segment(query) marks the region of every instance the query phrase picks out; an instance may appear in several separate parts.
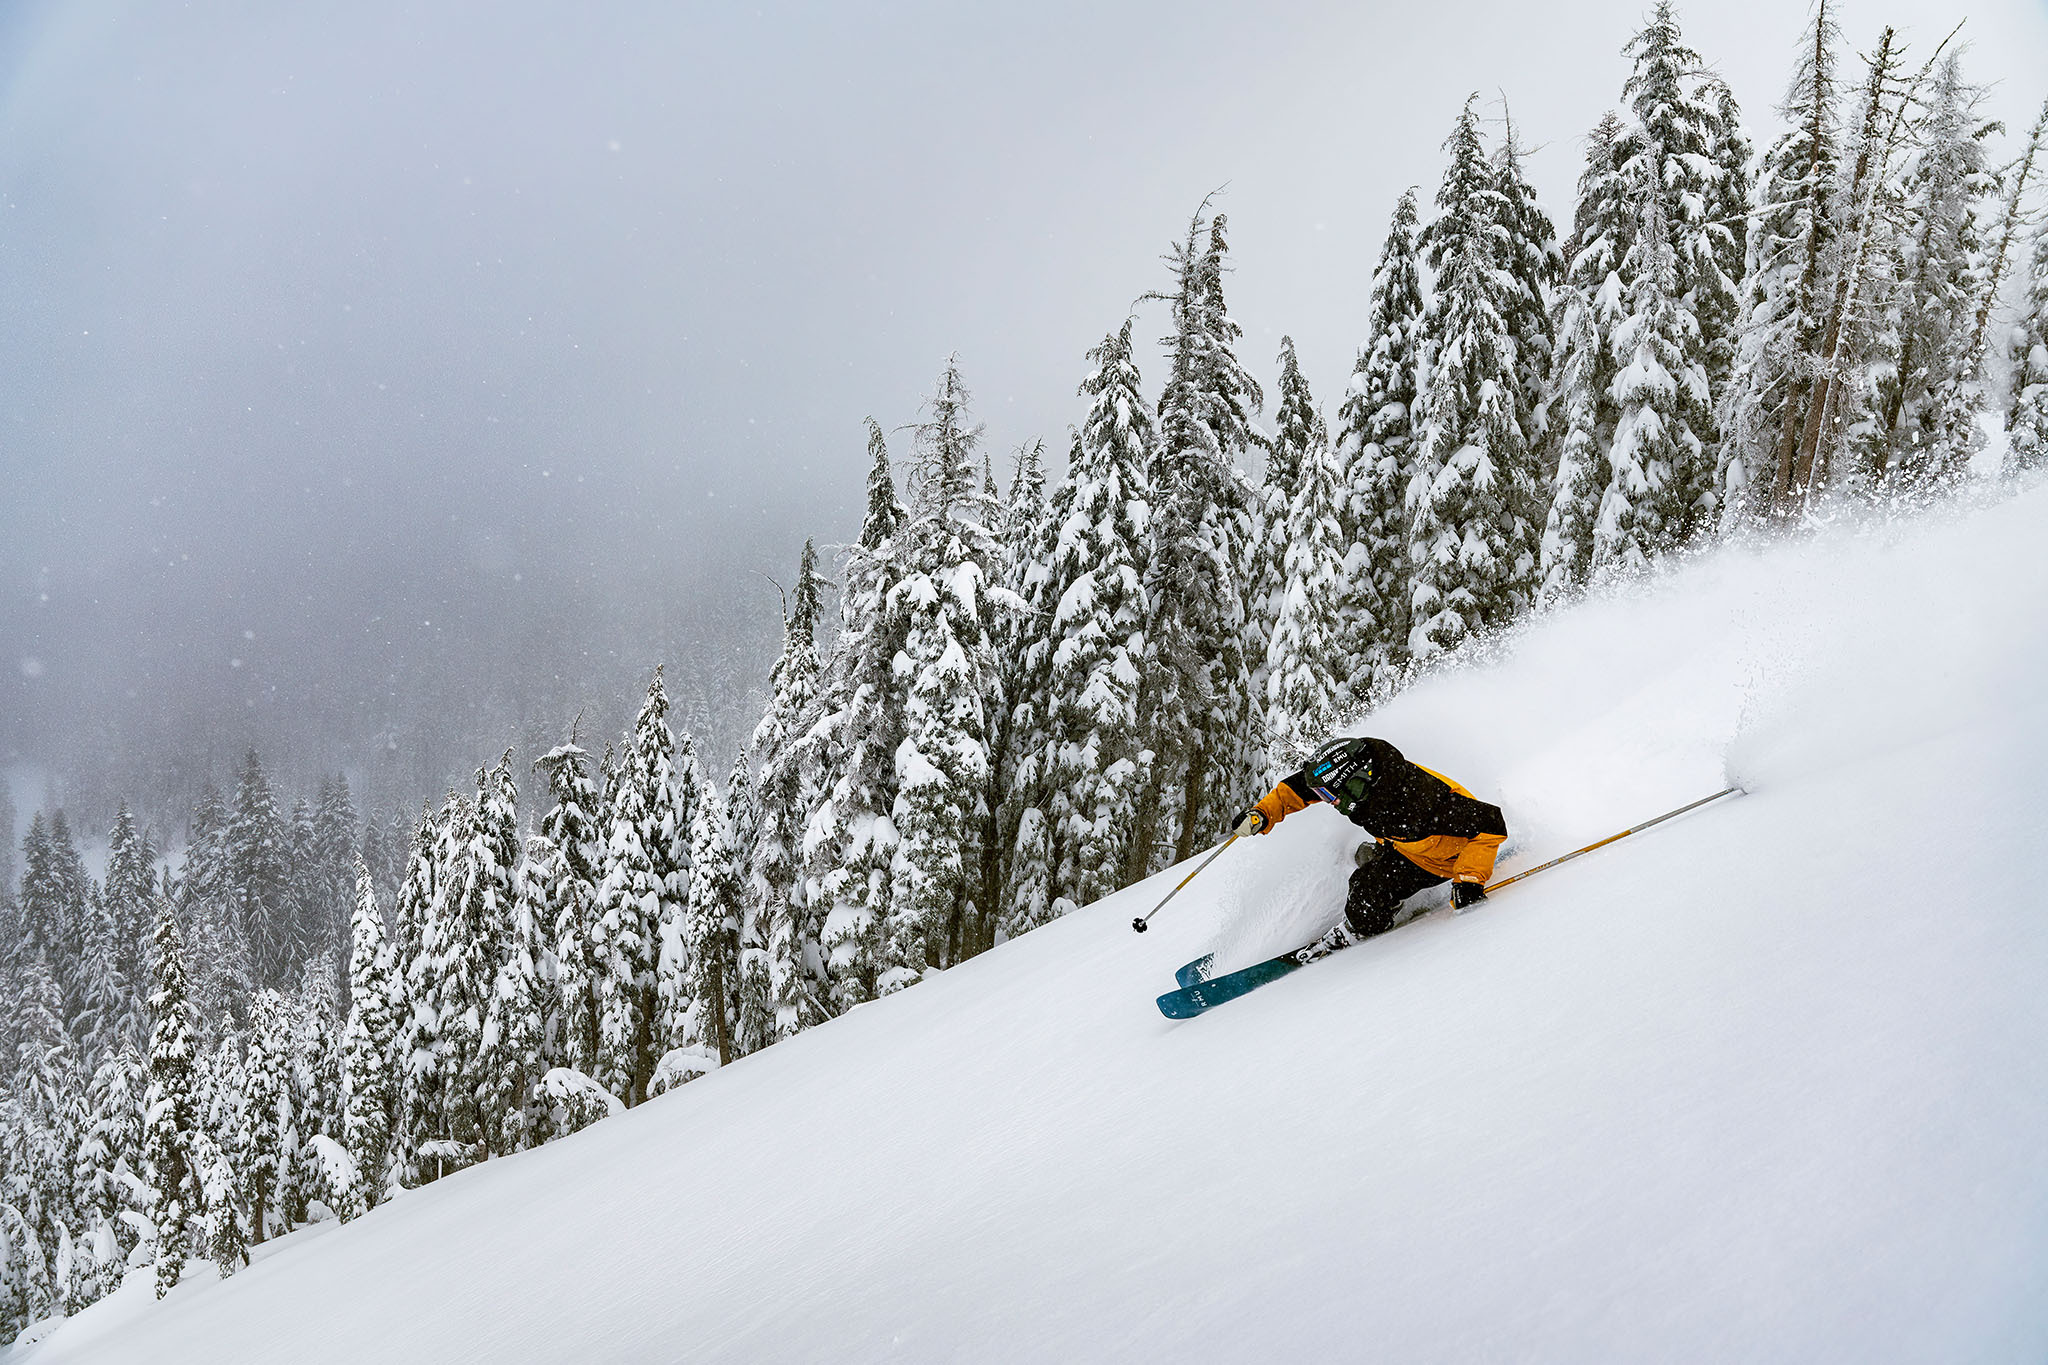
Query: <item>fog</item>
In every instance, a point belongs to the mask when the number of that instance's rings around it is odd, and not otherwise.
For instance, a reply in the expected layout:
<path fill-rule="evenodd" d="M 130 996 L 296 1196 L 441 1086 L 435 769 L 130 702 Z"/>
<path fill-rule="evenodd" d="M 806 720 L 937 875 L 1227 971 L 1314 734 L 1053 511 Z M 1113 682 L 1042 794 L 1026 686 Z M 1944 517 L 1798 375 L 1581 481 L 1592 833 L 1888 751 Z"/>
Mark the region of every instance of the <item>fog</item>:
<path fill-rule="evenodd" d="M 709 764 L 721 771 L 746 732 L 780 629 L 770 575 L 787 579 L 806 536 L 836 544 L 858 531 L 868 414 L 893 430 L 912 420 L 945 355 L 957 351 L 1000 471 L 1020 441 L 1064 450 L 1085 350 L 1134 309 L 1156 337 L 1162 250 L 1213 188 L 1234 229 L 1230 296 L 1254 370 L 1270 379 L 1281 333 L 1294 334 L 1319 400 L 1333 408 L 1359 341 L 1368 279 L 1395 196 L 1412 183 L 1434 192 L 1441 141 L 1469 91 L 1511 114 L 1553 218 L 1566 221 L 1585 130 L 1620 96 L 1624 44 L 1647 4 L 1119 4 L 768 6 L 495 3 L 12 3 L 0 12 L 0 739 L 23 808 L 61 798 L 95 817 L 121 792 L 175 812 L 200 778 L 257 744 L 292 786 L 341 767 L 373 802 L 413 800 L 506 747 L 619 726 L 660 660 Z M 1729 79 L 1759 146 L 1772 134 L 1803 4 L 1687 5 L 1687 38 Z M 1993 111 L 2024 127 L 2048 70 L 2048 8 L 2006 0 L 1970 8 L 1973 77 L 1998 83 Z M 1893 22 L 1925 53 L 1963 14 L 1954 5 L 1846 0 L 1842 24 L 1859 49 Z"/>

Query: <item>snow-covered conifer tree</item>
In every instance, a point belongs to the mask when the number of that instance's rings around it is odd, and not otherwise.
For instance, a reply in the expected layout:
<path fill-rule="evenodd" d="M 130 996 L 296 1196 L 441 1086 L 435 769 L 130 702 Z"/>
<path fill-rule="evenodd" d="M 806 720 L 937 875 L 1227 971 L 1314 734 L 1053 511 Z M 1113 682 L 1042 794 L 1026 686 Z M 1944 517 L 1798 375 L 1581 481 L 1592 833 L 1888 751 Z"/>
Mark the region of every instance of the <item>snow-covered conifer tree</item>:
<path fill-rule="evenodd" d="M 114 1052 L 139 1041 L 135 1015 L 135 991 L 120 971 L 118 933 L 111 908 L 99 886 L 88 884 L 83 906 L 78 941 L 79 956 L 72 969 L 78 993 L 76 1013 L 69 1022 L 81 1062 L 89 1068 Z"/>
<path fill-rule="evenodd" d="M 1740 337 L 1740 322 L 1746 280 L 1753 149 L 1742 129 L 1740 108 L 1730 88 L 1717 77 L 1708 77 L 1702 92 L 1712 103 L 1715 114 L 1709 153 L 1715 164 L 1714 193 L 1707 207 L 1708 238 L 1721 276 L 1729 286 L 1709 289 L 1695 301 L 1704 349 L 1703 365 L 1717 412 L 1721 410 L 1732 379 Z"/>
<path fill-rule="evenodd" d="M 120 979 L 134 986 L 143 982 L 147 970 L 145 946 L 154 923 L 156 894 L 155 853 L 145 835 L 139 830 L 125 802 L 118 804 L 114 826 L 111 832 L 103 895 L 113 937 L 115 970 Z M 145 988 L 133 991 L 137 1044 L 146 1028 Z"/>
<path fill-rule="evenodd" d="M 692 865 L 687 915 L 683 925 L 684 957 L 690 975 L 688 995 L 695 1005 L 695 1030 L 703 1045 L 716 1049 L 721 1066 L 733 1059 L 733 991 L 739 975 L 739 932 L 745 897 L 745 885 L 738 860 L 741 854 L 727 803 L 707 781 L 693 818 L 691 834 Z"/>
<path fill-rule="evenodd" d="M 346 779 L 338 774 L 322 780 L 313 814 L 312 861 L 313 865 L 315 952 L 334 952 L 338 959 L 345 957 L 350 942 L 352 911 L 356 890 L 356 862 L 358 854 L 357 815 Z"/>
<path fill-rule="evenodd" d="M 293 1078 L 293 1053 L 298 1021 L 298 1004 L 282 992 L 266 988 L 253 999 L 248 1039 L 244 1127 L 234 1143 L 242 1154 L 240 1172 L 251 1218 L 251 1240 L 258 1243 L 289 1229 L 288 1209 L 295 1202 L 296 1160 L 302 1139 Z"/>
<path fill-rule="evenodd" d="M 607 811 L 602 880 L 597 893 L 597 924 L 593 936 L 600 965 L 597 1079 L 629 1107 L 645 1098 L 659 1053 L 657 968 L 662 924 L 676 917 L 678 895 L 687 896 L 688 820 L 695 793 L 682 791 L 675 736 L 668 723 L 669 702 L 658 667 L 618 766 L 613 799 Z"/>
<path fill-rule="evenodd" d="M 1347 542 L 1340 650 L 1353 674 L 1347 681 L 1347 702 L 1366 702 L 1381 687 L 1391 686 L 1406 660 L 1408 585 L 1407 549 L 1408 521 L 1404 508 L 1404 491 L 1416 451 L 1415 424 L 1425 302 L 1421 284 L 1415 191 L 1409 188 L 1399 198 L 1372 282 L 1365 338 L 1339 411 L 1336 445 L 1345 496 L 1341 519 Z"/>
<path fill-rule="evenodd" d="M 356 904 L 351 920 L 350 1007 L 343 1033 L 345 1113 L 343 1139 L 364 1177 L 365 1203 L 372 1206 L 383 1197 L 390 1160 L 397 1096 L 397 1062 L 395 1056 L 403 998 L 370 871 L 361 858 L 356 859 Z"/>
<path fill-rule="evenodd" d="M 245 756 L 233 806 L 224 835 L 228 893 L 238 927 L 249 948 L 257 982 L 276 987 L 295 982 L 299 967 L 291 891 L 290 829 L 277 811 L 268 779 L 253 748 Z"/>
<path fill-rule="evenodd" d="M 290 1191 L 292 1198 L 285 1211 L 290 1222 L 305 1222 L 307 1201 L 320 1195 L 318 1164 L 308 1160 L 314 1138 L 339 1139 L 345 1114 L 343 1089 L 342 1012 L 338 998 L 342 978 L 331 948 L 306 961 L 294 1003 L 293 1062 L 294 1104 L 298 1132 L 297 1175 Z"/>
<path fill-rule="evenodd" d="M 1726 125 L 1738 114 L 1727 88 L 1683 41 L 1672 0 L 1659 0 L 1650 18 L 1625 48 L 1633 67 L 1622 92 L 1634 117 L 1616 147 L 1618 168 L 1627 182 L 1656 197 L 1656 219 L 1667 238 L 1673 281 L 1669 292 L 1693 323 L 1682 343 L 1683 371 L 1706 376 L 1720 367 L 1739 308 L 1739 281 L 1724 269 L 1740 247 L 1739 226 L 1723 220 L 1731 193 L 1724 159 L 1734 154 Z M 1673 471 L 1680 502 L 1700 505 L 1703 517 L 1712 507 L 1711 466 L 1691 462 Z M 1711 394 L 1706 409 L 1689 419 L 1692 432 L 1709 452 L 1713 442 Z M 1633 292 L 1638 281 L 1625 272 L 1624 287 Z M 1637 232 L 1649 229 L 1644 217 Z"/>
<path fill-rule="evenodd" d="M 1553 222 L 1541 206 L 1523 170 L 1524 152 L 1504 108 L 1503 137 L 1495 156 L 1495 185 L 1500 195 L 1498 228 L 1501 256 L 1510 285 L 1502 295 L 1502 318 L 1513 345 L 1517 386 L 1521 401 L 1515 417 L 1536 467 L 1547 467 L 1553 454 L 1553 437 L 1547 401 L 1555 354 L 1555 313 L 1553 300 L 1563 276 L 1564 262 Z"/>
<path fill-rule="evenodd" d="M 1616 148 L 1623 131 L 1620 120 L 1609 112 L 1589 134 L 1586 167 L 1580 178 L 1569 261 L 1562 289 L 1556 370 L 1552 377 L 1552 414 L 1558 459 L 1541 546 L 1539 600 L 1546 603 L 1564 599 L 1584 583 L 1591 569 L 1595 528 L 1608 480 L 1608 458 L 1618 413 L 1612 388 L 1616 369 L 1612 340 L 1624 314 L 1623 260 L 1636 234 L 1637 204 L 1615 162 Z"/>
<path fill-rule="evenodd" d="M 694 834 L 697 811 L 707 786 L 695 754 L 694 739 L 686 728 L 677 731 L 671 779 L 670 819 L 676 827 L 669 839 L 677 869 L 670 874 L 671 895 L 663 901 L 663 916 L 658 926 L 659 943 L 656 968 L 657 1008 L 655 1023 L 656 1061 L 668 1050 L 693 1045 L 694 975 L 687 947 L 690 916 L 690 882 L 694 874 Z"/>
<path fill-rule="evenodd" d="M 248 1263 L 247 1247 L 250 1241 L 249 1213 L 245 1205 L 247 1181 L 234 1164 L 232 1149 L 203 1130 L 194 1135 L 193 1158 L 205 1212 L 198 1229 L 200 1244 L 222 1280 L 232 1276 L 237 1268 Z"/>
<path fill-rule="evenodd" d="M 1505 272 L 1500 256 L 1498 224 L 1505 205 L 1479 136 L 1474 96 L 1467 102 L 1445 147 L 1451 158 L 1436 200 L 1440 214 L 1422 233 L 1423 245 L 1437 280 L 1437 294 L 1424 325 L 1434 363 L 1422 402 L 1421 451 L 1405 493 L 1410 522 L 1410 652 L 1421 659 L 1454 650 L 1473 636 L 1505 625 L 1527 604 L 1532 590 L 1538 537 L 1529 515 L 1535 492 L 1526 444 L 1516 416 L 1521 407 L 1513 340 L 1504 317 Z"/>
<path fill-rule="evenodd" d="M 1312 745 L 1328 734 L 1345 699 L 1345 675 L 1351 665 L 1342 655 L 1343 632 L 1339 615 L 1345 593 L 1344 538 L 1339 516 L 1343 492 L 1334 452 L 1293 360 L 1291 343 L 1283 337 L 1280 425 L 1274 445 L 1291 447 L 1299 468 L 1298 484 L 1287 521 L 1284 596 L 1268 659 L 1267 731 L 1272 769 L 1292 768 Z"/>
<path fill-rule="evenodd" d="M 2020 317 L 2012 336 L 2012 394 L 2008 417 L 2009 445 L 2006 468 L 2008 472 L 2026 471 L 2048 466 L 2048 226 L 2035 233 L 2026 292 Z"/>
<path fill-rule="evenodd" d="M 991 811 L 991 725 L 1003 699 L 989 630 L 998 609 L 990 592 L 999 551 L 991 527 L 996 508 L 976 485 L 973 455 L 979 432 L 971 423 L 956 361 L 949 359 L 919 432 L 919 455 L 911 523 L 904 532 L 903 576 L 896 588 L 907 616 L 903 660 L 909 671 L 905 736 L 895 756 L 898 791 L 893 814 L 899 841 L 894 868 L 895 904 L 909 917 L 898 925 L 898 954 L 907 968 L 944 967 L 959 961 L 981 942 L 980 916 L 993 910 L 982 876 Z M 764 779 L 763 838 L 768 830 Z"/>
<path fill-rule="evenodd" d="M 495 1132 L 494 1150 L 508 1151 L 529 1145 L 535 1140 L 535 1101 L 540 1080 L 551 1067 L 547 1052 L 548 1031 L 559 997 L 552 938 L 544 919 L 544 901 L 524 892 L 530 861 L 518 878 L 522 893 L 515 896 L 509 944 L 495 975 L 484 1028 L 483 1107 L 488 1127 Z"/>
<path fill-rule="evenodd" d="M 991 629 L 1006 708 L 1000 713 L 994 791 L 998 798 L 995 831 L 984 852 L 999 864 L 985 879 L 999 891 L 995 907 L 996 937 L 1013 936 L 1020 918 L 1035 924 L 1045 919 L 1050 874 L 1044 838 L 1017 838 L 1024 830 L 1043 830 L 1043 814 L 1033 815 L 1045 800 L 1043 761 L 1047 740 L 1049 693 L 1047 634 L 1052 627 L 1052 613 L 1045 609 L 1040 588 L 1048 579 L 1057 536 L 1045 491 L 1041 441 L 1020 450 L 1001 540 L 1003 585 L 1024 608 L 998 616 Z"/>
<path fill-rule="evenodd" d="M 138 1237 L 126 1214 L 147 1215 L 141 1174 L 146 1170 L 144 1158 L 145 1100 L 149 1073 L 139 1052 L 126 1046 L 102 1061 L 94 1071 L 85 1096 L 86 1128 L 74 1162 L 76 1201 L 94 1227 L 105 1226 L 123 1262 L 136 1243 Z M 112 1282 L 97 1286 L 102 1292 L 115 1287 Z"/>
<path fill-rule="evenodd" d="M 422 1131 L 423 1138 L 458 1144 L 466 1151 L 488 1151 L 483 1107 L 486 1066 L 482 1031 L 496 974 L 496 950 L 502 917 L 509 906 L 511 869 L 496 864 L 495 819 L 485 811 L 492 802 L 491 772 L 479 768 L 475 799 L 452 798 L 437 822 L 435 889 L 408 984 L 414 1004 L 415 1026 L 430 1046 L 415 1049 L 414 1067 L 426 1066 L 431 1074 L 430 1126 Z"/>
<path fill-rule="evenodd" d="M 152 1023 L 145 1104 L 144 1157 L 150 1194 L 148 1215 L 155 1229 L 155 1285 L 157 1298 L 163 1298 L 178 1281 L 189 1251 L 188 1226 L 204 1209 L 199 1174 L 192 1161 L 192 1145 L 197 1126 L 194 1099 L 195 1045 L 189 1017 L 182 942 L 170 904 L 159 906 L 152 944 L 153 989 L 149 1002 Z"/>
<path fill-rule="evenodd" d="M 783 650 L 770 675 L 770 701 L 752 736 L 758 821 L 749 878 L 750 911 L 747 941 L 765 952 L 778 1039 L 821 1021 L 810 990 L 807 949 L 818 937 L 800 879 L 804 833 L 814 793 L 808 790 L 807 734 L 814 720 L 819 681 L 819 662 L 815 637 L 820 598 L 814 545 L 806 540 L 796 580 L 783 609 Z"/>
<path fill-rule="evenodd" d="M 1225 215 L 1210 217 L 1206 199 L 1167 258 L 1176 279 L 1164 299 L 1170 307 L 1169 370 L 1158 408 L 1158 441 L 1149 480 L 1153 495 L 1146 583 L 1149 613 L 1140 707 L 1142 742 L 1154 754 L 1132 848 L 1131 880 L 1149 873 L 1154 849 L 1172 848 L 1174 860 L 1183 859 L 1208 840 L 1244 802 L 1261 775 L 1263 757 L 1252 690 L 1252 662 L 1246 654 L 1247 548 L 1252 491 L 1236 457 L 1262 442 L 1250 422 L 1264 396 L 1235 353 L 1241 329 L 1226 311 L 1222 288 L 1227 246 Z"/>
<path fill-rule="evenodd" d="M 1956 451 L 1944 438 L 1943 416 L 1957 389 L 1971 382 L 1971 324 L 1981 268 L 1980 211 L 1993 186 L 1986 140 L 1993 127 L 1977 112 L 1986 92 L 1962 79 L 1959 53 L 1951 50 L 1940 62 L 1919 127 L 1918 147 L 1904 184 L 1904 230 L 1894 237 L 1895 260 L 1891 273 L 1899 284 L 1883 302 L 1894 351 L 1876 382 L 1877 421 L 1865 445 L 1862 475 L 1873 482 L 1890 474 L 1912 485 L 1953 476 Z"/>
<path fill-rule="evenodd" d="M 555 1022 L 547 1029 L 547 1056 L 552 1066 L 566 1066 L 592 1076 L 599 1050 L 601 960 L 597 953 L 597 888 L 602 878 L 598 794 L 585 766 L 588 754 L 573 742 L 555 747 L 534 763 L 544 773 L 554 802 L 530 843 L 520 894 L 533 903 L 536 921 L 553 926 L 553 966 L 556 976 Z"/>
<path fill-rule="evenodd" d="M 1640 185 L 1640 227 L 1622 267 L 1630 279 L 1625 316 L 1614 330 L 1613 346 L 1620 368 L 1613 385 L 1618 417 L 1608 460 L 1609 473 L 1596 521 L 1591 562 L 1592 575 L 1640 570 L 1657 556 L 1677 546 L 1697 522 L 1695 490 L 1704 453 L 1700 431 L 1709 400 L 1703 363 L 1698 358 L 1696 321 L 1677 294 L 1676 252 L 1663 223 L 1663 207 L 1653 183 Z M 1651 171 L 1639 164 L 1636 174 L 1647 177 Z"/>
<path fill-rule="evenodd" d="M 1142 752 L 1137 732 L 1137 700 L 1146 615 L 1144 568 L 1154 434 L 1126 322 L 1087 355 L 1092 367 L 1079 392 L 1091 402 L 1074 442 L 1068 471 L 1048 506 L 1043 566 L 1020 590 L 1028 609 L 1028 685 L 1038 693 L 1036 731 L 1012 778 L 1023 789 L 1009 836 L 1016 850 L 1001 931 L 1013 937 L 1073 907 L 1096 899 L 1124 885 Z"/>
<path fill-rule="evenodd" d="M 456 1078 L 453 1050 L 472 1040 L 475 1030 L 465 1026 L 465 1013 L 475 1006 L 477 1025 L 481 1023 L 480 994 L 458 973 L 465 960 L 458 911 L 462 850 L 475 817 L 472 802 L 451 789 L 420 831 L 421 842 L 399 898 L 401 929 L 409 927 L 415 941 L 405 957 L 408 1009 L 400 1029 L 402 1148 L 408 1184 L 436 1178 L 447 1170 L 447 1156 L 427 1158 L 427 1144 L 451 1140 L 448 1111 Z M 443 1036 L 451 1022 L 457 1031 L 453 1037 Z"/>
<path fill-rule="evenodd" d="M 55 1015 L 60 1022 L 70 1026 L 84 1019 L 88 978 L 85 960 L 94 894 L 93 883 L 75 846 L 64 810 L 58 809 L 45 821 L 40 811 L 35 814 L 23 843 L 24 862 L 17 917 L 23 952 L 40 953 L 60 996 Z"/>
<path fill-rule="evenodd" d="M 893 909 L 893 864 L 897 843 L 893 812 L 897 789 L 895 757 L 903 736 L 906 682 L 893 668 L 905 642 L 906 602 L 893 590 L 901 579 L 908 512 L 897 497 L 885 437 L 870 418 L 867 505 L 859 541 L 847 547 L 838 641 L 819 688 L 820 725 L 832 750 L 829 785 L 819 792 L 806 828 L 806 897 L 825 912 L 822 927 L 836 1009 L 858 1003 L 881 982 L 900 984 L 906 969 L 890 958 L 891 925 L 901 918 Z M 746 790 L 739 784 L 729 788 L 727 802 L 737 810 Z M 730 1014 L 734 981 L 724 982 Z"/>
<path fill-rule="evenodd" d="M 1812 383 L 1811 359 L 1821 343 L 1829 265 L 1836 252 L 1840 162 L 1835 50 L 1840 38 L 1825 0 L 1820 0 L 1803 35 L 1796 72 L 1778 112 L 1788 129 L 1763 156 L 1755 184 L 1732 373 L 1719 408 L 1723 439 L 1715 477 L 1724 518 L 1752 518 L 1783 507 L 1790 497 L 1795 453 Z"/>

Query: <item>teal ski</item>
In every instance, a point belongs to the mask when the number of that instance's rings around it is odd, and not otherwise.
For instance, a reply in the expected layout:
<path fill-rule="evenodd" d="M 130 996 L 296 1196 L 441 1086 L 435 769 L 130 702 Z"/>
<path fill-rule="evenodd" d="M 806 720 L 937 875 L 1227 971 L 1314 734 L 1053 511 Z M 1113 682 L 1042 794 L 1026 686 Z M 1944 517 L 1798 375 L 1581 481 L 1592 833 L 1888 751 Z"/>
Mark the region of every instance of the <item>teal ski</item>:
<path fill-rule="evenodd" d="M 1293 953 L 1288 953 L 1212 979 L 1198 979 L 1158 998 L 1157 1003 L 1163 1015 L 1173 1019 L 1192 1018 L 1208 1009 L 1234 999 L 1297 970 L 1302 966 Z M 1211 959 L 1201 959 L 1185 968 L 1176 976 L 1181 976 L 1209 963 Z"/>

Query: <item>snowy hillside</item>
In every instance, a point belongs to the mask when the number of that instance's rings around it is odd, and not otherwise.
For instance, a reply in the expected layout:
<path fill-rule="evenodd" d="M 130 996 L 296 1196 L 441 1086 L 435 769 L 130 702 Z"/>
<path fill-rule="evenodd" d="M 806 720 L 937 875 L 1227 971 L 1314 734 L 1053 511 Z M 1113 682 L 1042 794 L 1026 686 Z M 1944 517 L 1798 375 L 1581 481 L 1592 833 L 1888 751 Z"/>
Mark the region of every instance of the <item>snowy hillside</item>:
<path fill-rule="evenodd" d="M 1167 1023 L 1152 1006 L 1180 963 L 1217 947 L 1230 967 L 1306 939 L 1336 916 L 1355 831 L 1321 808 L 1230 851 L 1140 938 L 1127 925 L 1171 884 L 1161 877 L 569 1139 L 454 1176 L 349 1224 L 294 1235 L 224 1284 L 200 1276 L 155 1306 L 143 1276 L 7 1364 L 81 1362 L 706 1360 L 2004 1360 L 2039 1357 L 2048 1332 L 2048 902 L 2041 880 L 2048 811 L 2048 487 L 1984 510 L 1754 552 L 1728 547 L 1640 592 L 1538 622 L 1495 661 L 1421 685 L 1371 721 L 1371 730 L 1505 806 L 1513 834 L 1504 874 L 1739 780 L 1751 791 L 1526 883 L 1456 920 L 1441 911 L 1191 1023 Z"/>

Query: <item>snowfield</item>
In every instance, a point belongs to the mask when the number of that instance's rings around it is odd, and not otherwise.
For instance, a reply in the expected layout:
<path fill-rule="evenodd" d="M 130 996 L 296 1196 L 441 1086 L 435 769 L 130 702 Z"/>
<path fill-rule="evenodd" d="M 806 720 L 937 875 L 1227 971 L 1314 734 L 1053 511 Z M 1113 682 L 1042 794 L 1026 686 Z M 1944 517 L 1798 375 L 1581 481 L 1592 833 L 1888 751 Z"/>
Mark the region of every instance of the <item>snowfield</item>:
<path fill-rule="evenodd" d="M 1127 925 L 1172 885 L 1164 876 L 564 1141 L 457 1175 L 348 1224 L 289 1237 L 225 1283 L 203 1273 L 156 1306 L 142 1277 L 6 1363 L 108 1362 L 978 1361 L 2009 1361 L 2048 1354 L 2048 603 L 2048 486 L 1988 507 L 1715 554 L 1633 590 L 1540 620 L 1485 661 L 1422 683 L 1368 722 L 1370 730 L 1505 807 L 1513 834 L 1505 874 L 1740 780 L 1750 791 L 1528 881 L 1455 920 L 1442 910 L 1186 1024 L 1164 1021 L 1152 1003 L 1180 964 L 1214 948 L 1226 970 L 1310 938 L 1336 917 L 1357 832 L 1321 807 L 1228 852 L 1139 937 Z"/>

